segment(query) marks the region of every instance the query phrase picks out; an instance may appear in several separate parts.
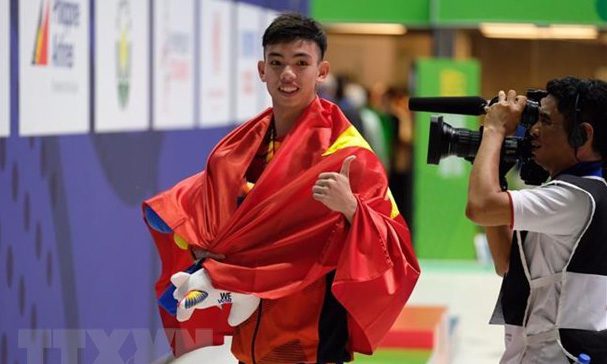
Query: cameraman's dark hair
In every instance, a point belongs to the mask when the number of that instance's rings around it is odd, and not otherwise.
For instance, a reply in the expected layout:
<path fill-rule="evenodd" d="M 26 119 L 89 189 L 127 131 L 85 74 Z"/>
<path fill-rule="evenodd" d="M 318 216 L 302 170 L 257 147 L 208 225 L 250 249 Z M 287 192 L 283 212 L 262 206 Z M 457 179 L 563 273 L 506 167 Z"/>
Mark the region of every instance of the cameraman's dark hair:
<path fill-rule="evenodd" d="M 566 78 L 554 79 L 548 82 L 546 88 L 548 93 L 557 99 L 557 108 L 560 113 L 564 115 L 566 121 L 565 125 L 568 135 L 571 135 L 576 114 L 575 105 L 577 96 L 579 95 L 577 108 L 579 112 L 577 116 L 578 125 L 584 122 L 591 124 L 594 130 L 594 138 L 592 146 L 594 150 L 600 153 L 603 161 L 607 161 L 607 83 L 601 80 L 593 79 L 585 80 L 573 77 L 564 77 Z"/>
<path fill-rule="evenodd" d="M 284 43 L 289 43 L 296 40 L 302 40 L 313 41 L 318 45 L 320 52 L 320 59 L 323 60 L 327 45 L 327 38 L 325 32 L 319 23 L 312 19 L 296 13 L 286 13 L 278 16 L 268 27 L 265 31 L 262 40 L 262 44 L 264 48 L 268 45 Z"/>

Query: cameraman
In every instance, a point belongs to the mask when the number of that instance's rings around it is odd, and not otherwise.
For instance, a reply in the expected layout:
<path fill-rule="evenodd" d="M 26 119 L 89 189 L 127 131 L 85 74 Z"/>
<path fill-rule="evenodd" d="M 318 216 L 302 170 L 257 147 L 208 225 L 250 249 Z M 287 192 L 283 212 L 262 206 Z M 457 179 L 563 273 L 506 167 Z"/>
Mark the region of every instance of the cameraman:
<path fill-rule="evenodd" d="M 544 186 L 518 191 L 502 191 L 499 182 L 500 149 L 505 137 L 514 132 L 526 104 L 526 98 L 510 90 L 507 95 L 500 90 L 498 102 L 487 108 L 481 143 L 471 171 L 466 214 L 475 223 L 487 227 L 487 237 L 497 273 L 504 278 L 491 323 L 505 325 L 505 350 L 500 363 L 571 363 L 581 353 L 589 354 L 593 363 L 607 363 L 607 186 L 601 171 L 607 155 L 607 83 L 599 80 L 584 80 L 568 77 L 549 81 L 547 85 L 547 96 L 542 99 L 539 118 L 530 130 L 535 162 L 550 173 L 552 181 Z"/>

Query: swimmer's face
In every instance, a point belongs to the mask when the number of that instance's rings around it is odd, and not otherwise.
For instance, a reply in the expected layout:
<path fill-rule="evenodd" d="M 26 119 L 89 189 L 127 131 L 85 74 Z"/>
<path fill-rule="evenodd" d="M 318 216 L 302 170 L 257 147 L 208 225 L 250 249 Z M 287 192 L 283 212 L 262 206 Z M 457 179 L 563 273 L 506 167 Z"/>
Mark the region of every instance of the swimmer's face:
<path fill-rule="evenodd" d="M 266 45 L 264 52 L 264 60 L 258 62 L 258 69 L 261 80 L 266 83 L 267 88 L 272 98 L 274 108 L 288 107 L 302 110 L 310 104 L 316 97 L 316 85 L 325 80 L 329 72 L 329 63 L 321 59 L 320 49 L 315 42 L 308 40 L 296 40 L 291 42 Z"/>

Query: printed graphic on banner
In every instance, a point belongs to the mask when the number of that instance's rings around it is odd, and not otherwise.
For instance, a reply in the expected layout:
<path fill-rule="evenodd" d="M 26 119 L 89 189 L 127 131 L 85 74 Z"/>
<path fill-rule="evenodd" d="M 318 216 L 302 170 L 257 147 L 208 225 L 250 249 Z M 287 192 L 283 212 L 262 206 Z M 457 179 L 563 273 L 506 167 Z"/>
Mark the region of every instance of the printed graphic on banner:
<path fill-rule="evenodd" d="M 249 119 L 263 110 L 259 107 L 261 91 L 265 86 L 260 80 L 257 68 L 257 63 L 263 56 L 261 43 L 261 39 L 263 32 L 261 28 L 262 22 L 262 8 L 253 5 L 242 3 L 237 3 L 237 35 L 236 40 L 237 44 L 236 97 L 236 121 L 240 123 Z"/>
<path fill-rule="evenodd" d="M 10 132 L 10 49 L 10 43 L 9 16 L 10 12 L 9 5 L 9 0 L 0 0 L 0 80 L 4 80 L 0 84 L 0 137 L 8 136 Z"/>
<path fill-rule="evenodd" d="M 154 120 L 153 125 L 155 129 L 168 129 L 191 128 L 195 127 L 194 111 L 194 0 L 160 0 L 154 2 L 154 77 Z"/>
<path fill-rule="evenodd" d="M 230 107 L 232 74 L 231 69 L 234 57 L 231 57 L 232 46 L 232 16 L 233 2 L 225 0 L 212 0 L 201 2 L 200 11 L 201 26 L 200 43 L 200 62 L 201 66 L 200 79 L 200 92 L 199 113 L 202 127 L 229 125 L 233 119 L 232 108 Z"/>
<path fill-rule="evenodd" d="M 52 135 L 88 132 L 89 125 L 89 1 L 83 0 L 19 0 L 19 108 L 20 112 L 19 135 Z"/>
<path fill-rule="evenodd" d="M 266 108 L 272 106 L 272 100 L 270 95 L 265 84 L 263 84 L 261 88 L 260 105 L 260 111 Z M 271 23 L 280 13 L 270 9 L 268 9 L 263 12 L 263 20 L 261 32 L 263 33 L 265 30 Z"/>
<path fill-rule="evenodd" d="M 96 57 L 95 62 L 95 130 L 107 132 L 144 130 L 148 127 L 149 113 L 149 0 L 105 0 L 95 2 L 96 31 L 95 36 Z"/>

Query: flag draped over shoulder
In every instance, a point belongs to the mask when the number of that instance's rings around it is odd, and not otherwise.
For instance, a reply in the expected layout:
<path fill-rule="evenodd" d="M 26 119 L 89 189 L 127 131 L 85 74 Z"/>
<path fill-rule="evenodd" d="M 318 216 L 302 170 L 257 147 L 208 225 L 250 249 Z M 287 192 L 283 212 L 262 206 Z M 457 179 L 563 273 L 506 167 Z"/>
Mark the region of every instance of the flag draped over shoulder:
<path fill-rule="evenodd" d="M 276 154 L 242 204 L 236 205 L 245 174 L 271 122 L 272 110 L 268 110 L 238 128 L 225 137 L 210 154 L 206 170 L 187 179 L 145 202 L 179 235 L 191 245 L 227 256 L 223 261 L 207 260 L 204 265 L 217 289 L 253 294 L 264 299 L 276 299 L 300 290 L 336 269 L 332 292 L 347 311 L 352 349 L 369 355 L 388 331 L 410 295 L 420 273 L 407 225 L 400 215 L 388 189 L 388 181 L 381 163 L 358 132 L 351 125 L 336 105 L 317 98 L 305 111 L 285 138 Z M 334 212 L 312 198 L 312 188 L 320 173 L 340 170 L 343 160 L 352 154 L 357 157 L 350 167 L 350 184 L 359 204 L 350 227 L 342 214 Z M 165 235 L 152 232 L 164 267 L 156 286 L 158 296 L 170 283 L 170 275 L 191 265 L 192 259 L 188 251 L 182 250 Z M 187 322 L 179 323 L 170 315 L 162 313 L 166 328 L 189 328 L 214 327 L 216 333 L 227 334 L 230 330 L 225 324 L 225 311 L 196 310 L 195 316 Z M 177 348 L 173 345 L 177 355 L 190 348 Z"/>

